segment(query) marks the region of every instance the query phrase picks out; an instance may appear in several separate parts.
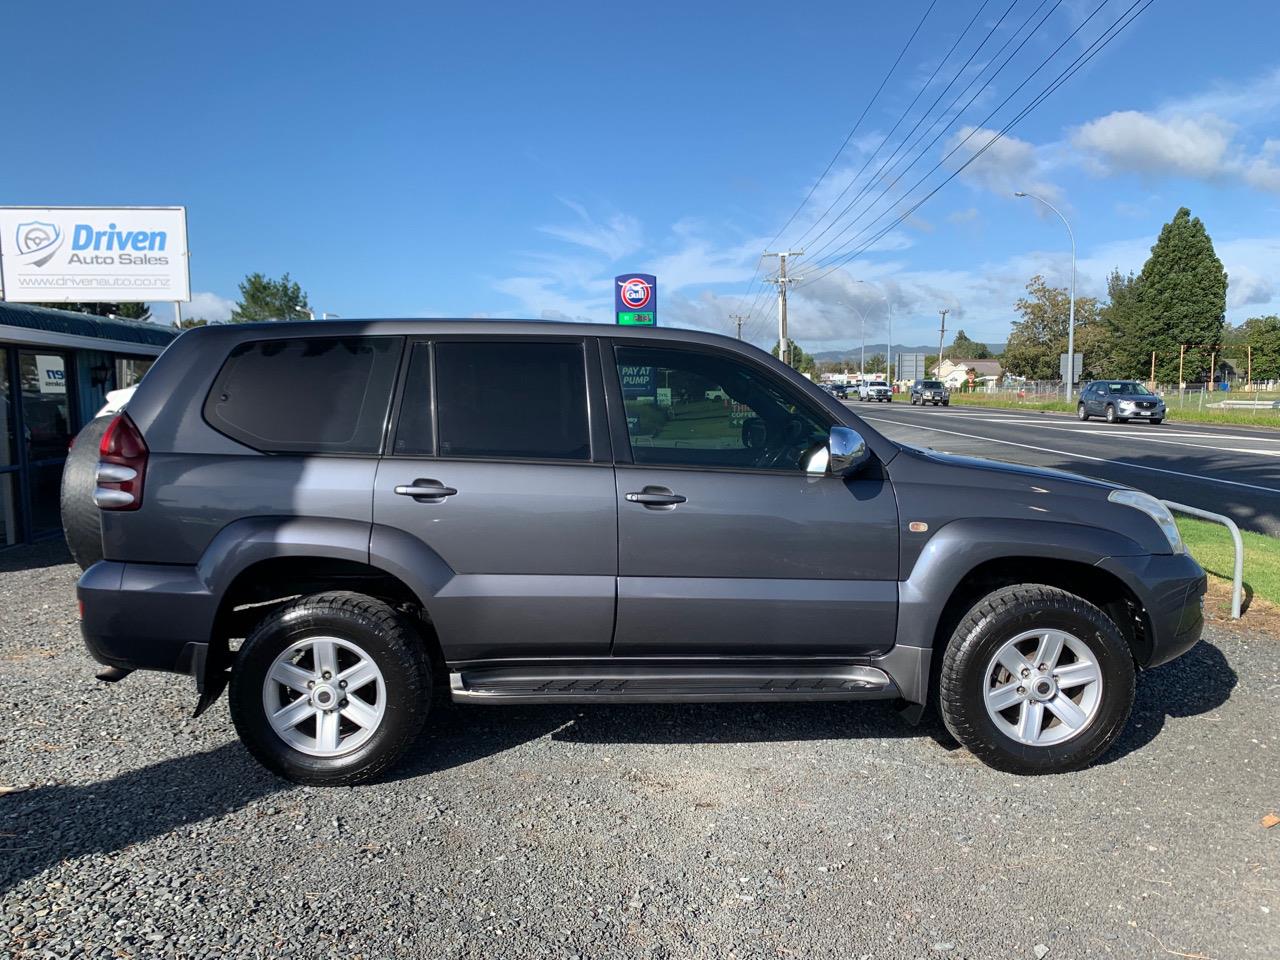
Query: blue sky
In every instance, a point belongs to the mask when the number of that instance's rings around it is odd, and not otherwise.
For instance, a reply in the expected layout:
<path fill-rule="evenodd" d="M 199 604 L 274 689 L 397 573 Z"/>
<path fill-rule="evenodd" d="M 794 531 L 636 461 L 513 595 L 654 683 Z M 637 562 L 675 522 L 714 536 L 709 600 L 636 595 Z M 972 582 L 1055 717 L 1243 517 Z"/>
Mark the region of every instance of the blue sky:
<path fill-rule="evenodd" d="M 1126 0 L 941 0 L 828 176 L 816 182 L 929 4 L 924 0 L 879 4 L 813 2 L 795 8 L 764 3 L 328 4 L 13 4 L 3 19 L 7 87 L 0 166 L 0 204 L 182 204 L 188 207 L 194 315 L 223 319 L 245 272 L 290 273 L 307 289 L 314 309 L 348 316 L 517 316 L 609 320 L 612 276 L 631 269 L 659 274 L 661 322 L 731 332 L 730 313 L 749 312 L 748 335 L 772 344 L 773 309 L 752 282 L 759 255 L 816 181 L 813 200 L 778 242 L 799 243 L 815 216 L 863 169 L 875 172 L 954 74 L 959 78 L 920 131 L 961 91 L 977 92 L 1002 59 L 993 56 L 1037 8 L 1054 12 L 966 112 L 940 120 L 941 137 L 866 219 L 873 219 L 974 127 L 978 130 L 904 206 L 949 173 L 1130 5 Z M 940 306 L 953 310 L 947 325 L 988 341 L 1006 340 L 1014 299 L 1035 271 L 1065 285 L 1070 266 L 1064 229 L 1012 190 L 1033 190 L 1058 203 L 1077 229 L 1081 293 L 1101 293 L 1109 268 L 1139 269 L 1161 225 L 1183 204 L 1204 220 L 1230 273 L 1229 320 L 1280 310 L 1280 7 L 1270 2 L 1157 0 L 1120 38 L 904 222 L 842 269 L 794 290 L 791 333 L 810 351 L 857 343 L 864 315 L 870 336 L 883 336 L 884 294 L 893 299 L 896 343 L 932 343 Z M 994 118 L 985 117 L 1081 22 L 1081 33 Z M 905 162 L 889 168 L 848 215 L 854 217 Z M 800 260 L 795 271 L 815 278 L 823 269 Z M 895 134 L 885 139 L 918 92 L 920 97 Z M 951 58 L 942 57 L 978 13 Z M 1013 1 L 1004 23 L 978 47 Z"/>

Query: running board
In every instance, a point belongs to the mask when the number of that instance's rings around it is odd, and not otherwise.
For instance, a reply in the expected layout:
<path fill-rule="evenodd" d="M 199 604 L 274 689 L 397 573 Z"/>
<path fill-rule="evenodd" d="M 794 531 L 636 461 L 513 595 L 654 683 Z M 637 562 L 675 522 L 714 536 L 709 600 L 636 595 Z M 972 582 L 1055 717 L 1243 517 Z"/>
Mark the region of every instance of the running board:
<path fill-rule="evenodd" d="M 451 696 L 454 702 L 503 704 L 526 703 L 649 703 L 747 701 L 822 701 L 893 698 L 899 692 L 887 673 L 871 666 L 835 664 L 816 667 L 767 665 L 721 666 L 701 664 L 686 666 L 601 665 L 581 666 L 516 666 L 468 668 L 450 673 Z"/>

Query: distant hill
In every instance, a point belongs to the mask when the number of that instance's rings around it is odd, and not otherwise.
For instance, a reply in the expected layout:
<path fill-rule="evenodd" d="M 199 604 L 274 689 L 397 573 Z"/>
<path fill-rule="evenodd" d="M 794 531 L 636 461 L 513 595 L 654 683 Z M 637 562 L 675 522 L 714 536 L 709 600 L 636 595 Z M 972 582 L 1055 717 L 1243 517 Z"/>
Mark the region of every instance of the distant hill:
<path fill-rule="evenodd" d="M 839 350 L 818 351 L 813 354 L 816 361 L 843 362 L 857 362 L 862 354 L 861 346 Z M 936 355 L 937 347 L 936 343 L 932 345 L 914 346 L 899 344 L 894 347 L 894 353 L 922 353 L 928 355 Z M 866 354 L 868 358 L 876 354 L 885 354 L 888 346 L 882 342 L 866 344 Z M 1004 351 L 1006 343 L 989 343 L 988 348 L 993 354 L 998 355 Z"/>

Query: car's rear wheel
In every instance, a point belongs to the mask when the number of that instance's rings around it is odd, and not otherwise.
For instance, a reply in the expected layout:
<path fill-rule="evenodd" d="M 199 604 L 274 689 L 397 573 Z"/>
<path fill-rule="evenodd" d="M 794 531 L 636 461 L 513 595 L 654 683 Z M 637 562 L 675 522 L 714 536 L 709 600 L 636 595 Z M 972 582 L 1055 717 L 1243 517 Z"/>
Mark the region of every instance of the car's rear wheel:
<path fill-rule="evenodd" d="M 1085 767 L 1112 745 L 1123 729 L 1134 699 L 1135 673 L 1131 652 L 1117 626 L 1098 607 L 1060 588 L 1034 584 L 1019 584 L 999 589 L 978 602 L 958 625 L 945 651 L 939 687 L 940 708 L 947 728 L 957 740 L 990 767 L 1019 774 L 1057 773 Z"/>
<path fill-rule="evenodd" d="M 270 770 L 294 782 L 313 785 L 346 785 L 372 779 L 396 762 L 421 731 L 429 705 L 431 673 L 420 636 L 407 619 L 382 601 L 351 592 L 333 592 L 302 598 L 273 613 L 255 628 L 236 655 L 230 690 L 230 710 L 238 732 L 249 751 Z"/>
<path fill-rule="evenodd" d="M 1083 403 L 1079 403 L 1077 407 L 1077 416 L 1080 421 L 1088 421 L 1090 417 Z"/>
<path fill-rule="evenodd" d="M 100 510 L 93 500 L 100 445 L 103 436 L 116 415 L 108 414 L 94 419 L 84 426 L 74 439 L 63 468 L 60 497 L 61 517 L 65 540 L 73 559 L 82 569 L 86 569 L 103 558 L 103 553 Z"/>

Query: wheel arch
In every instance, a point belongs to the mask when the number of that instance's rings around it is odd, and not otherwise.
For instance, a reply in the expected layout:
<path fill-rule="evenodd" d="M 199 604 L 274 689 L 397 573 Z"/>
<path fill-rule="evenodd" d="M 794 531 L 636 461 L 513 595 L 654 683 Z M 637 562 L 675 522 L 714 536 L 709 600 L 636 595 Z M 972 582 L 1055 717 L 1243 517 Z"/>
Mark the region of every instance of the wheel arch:
<path fill-rule="evenodd" d="M 1068 590 L 1099 606 L 1119 627 L 1129 643 L 1136 662 L 1143 663 L 1150 651 L 1149 619 L 1139 598 L 1119 576 L 1097 565 L 1110 556 L 1138 556 L 1147 552 L 1133 541 L 1113 531 L 1064 523 L 999 519 L 958 520 L 941 529 L 923 549 L 909 575 L 899 586 L 899 612 L 895 649 L 928 657 L 929 670 L 917 670 L 899 682 L 905 700 L 922 705 L 935 695 L 942 654 L 953 630 L 974 602 L 994 590 L 1017 583 L 1039 583 Z"/>

